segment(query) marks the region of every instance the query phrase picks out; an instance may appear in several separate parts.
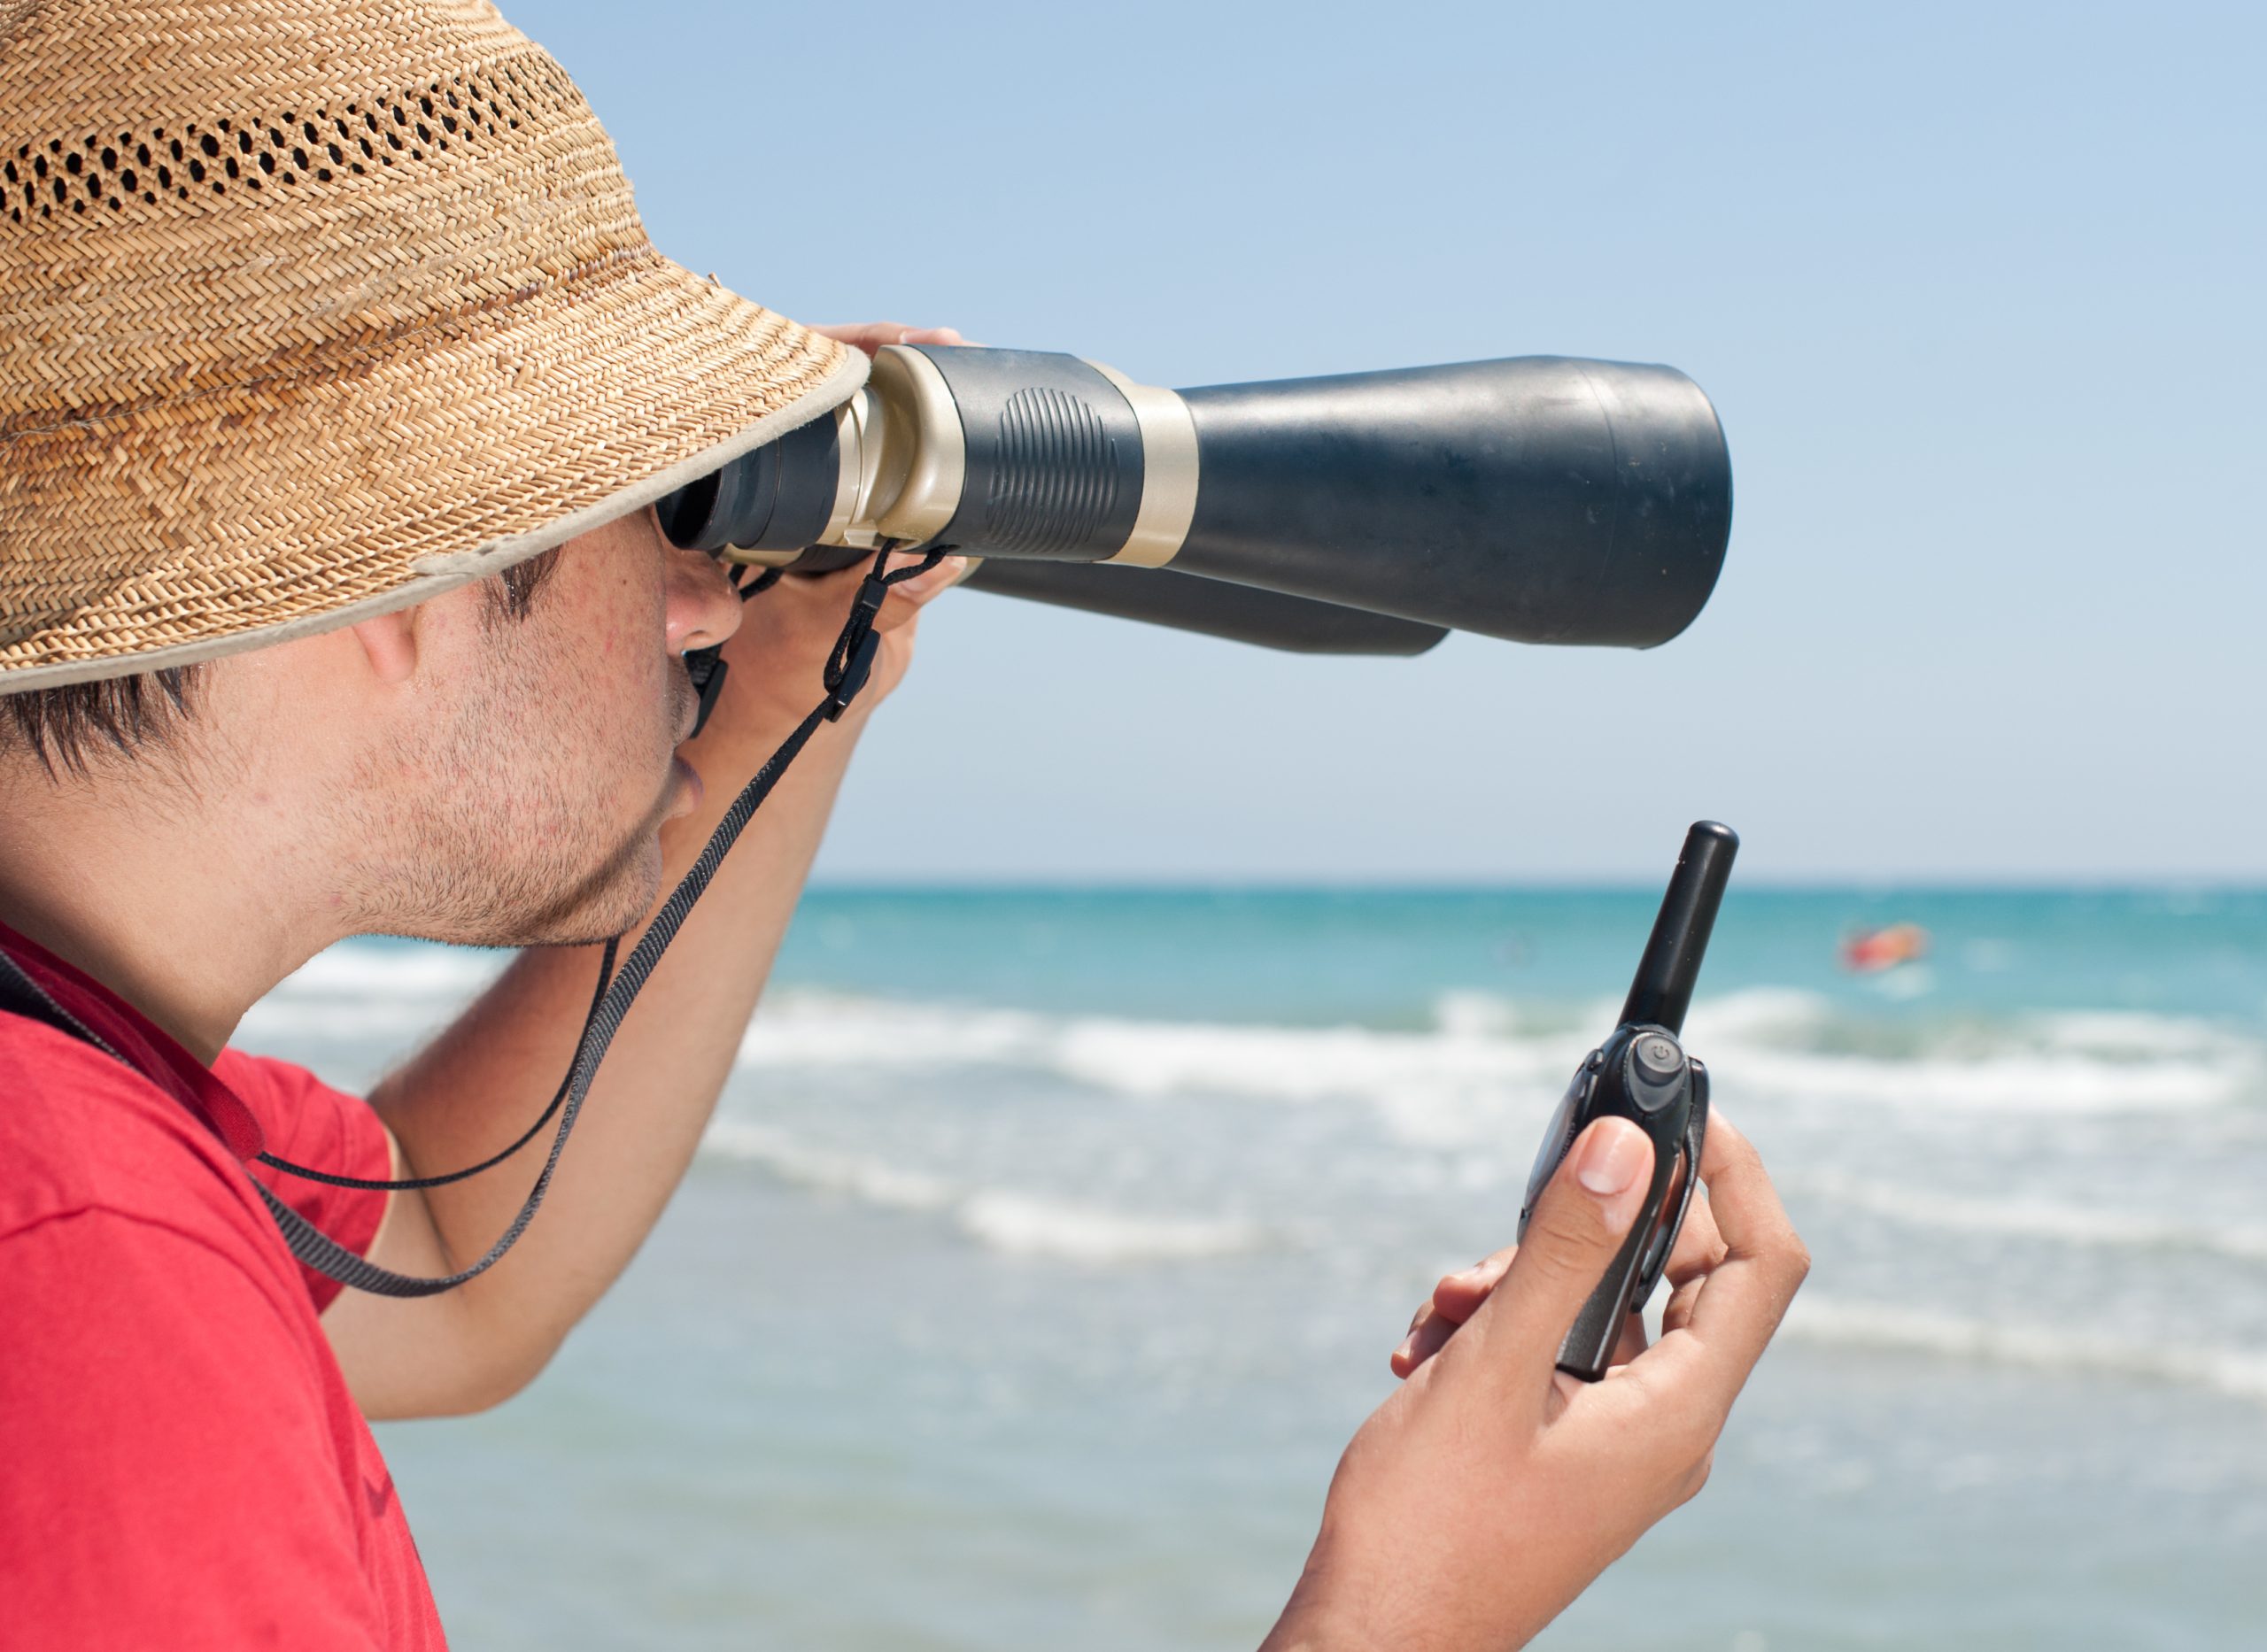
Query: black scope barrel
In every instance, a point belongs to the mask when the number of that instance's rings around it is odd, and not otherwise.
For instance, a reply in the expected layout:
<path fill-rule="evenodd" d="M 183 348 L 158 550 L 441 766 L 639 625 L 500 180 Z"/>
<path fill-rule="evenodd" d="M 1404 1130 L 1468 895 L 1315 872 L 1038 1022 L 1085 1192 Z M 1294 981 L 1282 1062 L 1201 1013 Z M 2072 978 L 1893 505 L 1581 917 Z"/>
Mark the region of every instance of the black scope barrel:
<path fill-rule="evenodd" d="M 1445 629 L 1375 613 L 1204 578 L 1168 568 L 992 559 L 982 561 L 963 583 L 968 588 L 1300 653 L 1409 657 L 1424 652 L 1448 635 Z"/>
<path fill-rule="evenodd" d="M 1691 379 L 1670 369 L 1546 357 L 1183 391 L 1196 426 L 1202 482 L 1188 540 L 1173 567 L 1519 642 L 1652 647 L 1689 626 L 1714 588 L 1729 537 L 1731 500 L 1729 455 L 1712 406 Z"/>
<path fill-rule="evenodd" d="M 1659 1025 L 1673 1034 L 1681 1033 L 1738 846 L 1737 834 L 1720 822 L 1702 820 L 1690 829 L 1621 1014 L 1621 1025 Z"/>
<path fill-rule="evenodd" d="M 1207 591 L 1142 576 L 1154 569 L 1411 622 L 1529 643 L 1652 647 L 1689 626 L 1714 590 L 1729 542 L 1733 494 L 1728 446 L 1711 404 L 1692 380 L 1667 367 L 1535 357 L 1173 391 L 1149 389 L 1072 355 L 971 347 L 902 346 L 883 351 L 856 415 L 793 433 L 662 501 L 662 522 L 679 544 L 739 548 L 808 572 L 844 565 L 881 538 L 963 550 L 994 562 L 1110 565 L 1082 579 L 990 582 L 1016 594 L 1237 636 L 1237 623 L 1191 624 Z M 1252 639 L 1276 641 L 1304 613 L 1325 652 L 1371 652 L 1342 640 L 1358 634 L 1324 610 L 1275 607 Z M 1389 631 L 1383 652 L 1413 652 L 1414 634 Z"/>

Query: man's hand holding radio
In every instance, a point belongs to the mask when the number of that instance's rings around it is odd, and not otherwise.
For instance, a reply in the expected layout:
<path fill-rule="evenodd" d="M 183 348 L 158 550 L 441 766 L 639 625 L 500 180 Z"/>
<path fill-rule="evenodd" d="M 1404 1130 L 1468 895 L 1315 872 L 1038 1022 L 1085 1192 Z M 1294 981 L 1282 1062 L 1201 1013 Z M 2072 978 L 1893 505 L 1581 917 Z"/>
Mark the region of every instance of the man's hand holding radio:
<path fill-rule="evenodd" d="M 1673 1287 L 1660 1340 L 1648 1348 L 1639 1330 L 1603 1381 L 1586 1385 L 1555 1370 L 1559 1344 L 1629 1228 L 1651 1174 L 1651 1147 L 1635 1125 L 1608 1117 L 1587 1130 L 1558 1171 L 1522 1246 L 1443 1281 L 1394 1363 L 1408 1381 L 1370 1417 L 1342 1456 L 1306 1569 L 1267 1648 L 1397 1648 L 1397 1652 L 1495 1652 L 1525 1644 L 1653 1524 L 1700 1489 L 1728 1411 L 1807 1271 L 1808 1260 L 1752 1146 L 1718 1114 L 1710 1120 L 1701 1175 L 1711 1198 L 1695 1201 L 1667 1270 Z"/>

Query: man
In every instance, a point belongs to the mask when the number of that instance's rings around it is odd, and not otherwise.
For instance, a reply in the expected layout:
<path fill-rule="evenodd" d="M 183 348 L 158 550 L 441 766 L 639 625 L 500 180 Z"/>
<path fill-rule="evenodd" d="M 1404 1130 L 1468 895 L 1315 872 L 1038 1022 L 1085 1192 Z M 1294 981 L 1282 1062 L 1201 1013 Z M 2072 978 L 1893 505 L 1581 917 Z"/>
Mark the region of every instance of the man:
<path fill-rule="evenodd" d="M 717 566 L 662 538 L 651 500 L 845 399 L 894 327 L 814 332 L 678 270 L 648 245 L 602 132 L 561 70 L 476 0 L 251 0 L 120 14 L 87 0 L 0 0 L 0 1591 L 12 1645 L 413 1648 L 442 1643 L 422 1567 L 366 1421 L 491 1406 L 525 1386 L 628 1262 L 685 1168 L 757 998 L 863 722 L 904 674 L 918 609 L 957 574 L 942 566 L 889 597 L 872 680 L 839 722 L 822 725 L 708 889 L 620 1027 L 539 1215 L 506 1259 L 457 1289 L 407 1299 L 344 1290 L 293 1260 L 260 1190 L 378 1266 L 425 1278 L 464 1270 L 514 1223 L 534 1169 L 433 1181 L 496 1154 L 541 1114 L 582 1029 L 606 937 L 640 934 L 738 790 L 809 711 L 851 595 L 843 579 L 784 582 L 744 607 Z M 1349 1448 L 1275 1646 L 1519 1644 L 1705 1476 L 1708 1448 L 1806 1265 L 1753 1154 L 1719 1124 L 1661 1342 L 1588 1390 L 1552 1373 L 1559 1338 L 1629 1224 L 1651 1159 L 1636 1131 L 1609 1124 L 1576 1145 L 1522 1250 L 1443 1281 L 1395 1362 L 1405 1383 Z M 362 1101 L 226 1045 L 244 1009 L 322 946 L 370 931 L 530 948 L 441 1038 Z M 695 704 L 683 655 L 714 646 L 732 664 L 709 726 L 683 748 Z"/>

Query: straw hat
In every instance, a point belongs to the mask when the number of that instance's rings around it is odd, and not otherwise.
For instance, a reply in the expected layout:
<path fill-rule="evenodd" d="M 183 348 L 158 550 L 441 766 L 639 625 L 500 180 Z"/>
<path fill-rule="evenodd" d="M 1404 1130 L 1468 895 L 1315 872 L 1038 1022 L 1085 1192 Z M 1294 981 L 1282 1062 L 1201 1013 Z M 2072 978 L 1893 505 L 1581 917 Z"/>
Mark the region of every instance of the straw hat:
<path fill-rule="evenodd" d="M 648 242 L 608 139 L 565 73 L 480 0 L 0 0 L 0 692 L 176 665 L 341 625 L 483 577 L 640 505 L 846 400 L 863 379 L 864 358 L 662 259 Z"/>

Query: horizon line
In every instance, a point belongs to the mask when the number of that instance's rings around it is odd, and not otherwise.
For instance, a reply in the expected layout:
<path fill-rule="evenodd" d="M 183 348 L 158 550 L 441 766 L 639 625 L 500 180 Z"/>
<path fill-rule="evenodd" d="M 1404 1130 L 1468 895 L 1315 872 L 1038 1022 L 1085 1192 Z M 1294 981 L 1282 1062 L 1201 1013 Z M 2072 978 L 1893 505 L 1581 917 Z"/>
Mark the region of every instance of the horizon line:
<path fill-rule="evenodd" d="M 925 879 L 849 876 L 813 876 L 806 882 L 806 893 L 1172 893 L 1219 892 L 1296 893 L 1641 892 L 1663 887 L 1663 878 L 1637 876 L 1584 875 L 1450 878 L 1302 878 L 1267 875 L 1064 876 L 1009 876 L 943 875 Z M 2176 896 L 2267 895 L 2267 877 L 2106 875 L 2049 878 L 1954 874 L 1910 878 L 1845 876 L 1775 877 L 1740 881 L 1738 891 L 1755 893 L 1920 894 L 2011 893 L 2140 894 Z"/>

